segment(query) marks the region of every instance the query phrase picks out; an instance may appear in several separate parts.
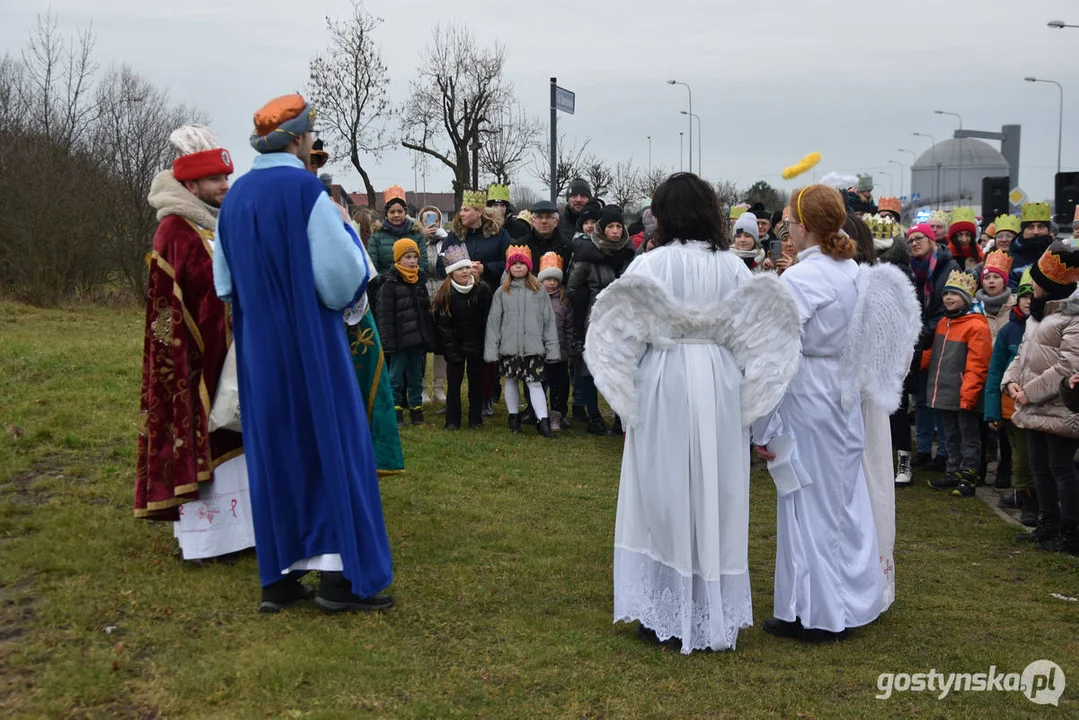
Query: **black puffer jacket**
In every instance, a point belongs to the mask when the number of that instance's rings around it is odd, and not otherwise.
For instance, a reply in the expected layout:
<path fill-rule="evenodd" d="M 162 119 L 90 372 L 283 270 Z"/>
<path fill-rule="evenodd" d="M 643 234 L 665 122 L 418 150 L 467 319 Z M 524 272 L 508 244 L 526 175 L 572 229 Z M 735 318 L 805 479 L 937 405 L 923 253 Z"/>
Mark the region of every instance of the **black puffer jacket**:
<path fill-rule="evenodd" d="M 563 268 L 568 268 L 572 255 L 572 250 L 567 240 L 557 226 L 552 236 L 546 239 L 540 238 L 534 229 L 530 229 L 528 234 L 516 240 L 517 244 L 527 245 L 530 249 L 535 271 L 538 275 L 540 258 L 547 252 L 554 252 L 562 258 Z"/>
<path fill-rule="evenodd" d="M 574 250 L 572 267 L 566 288 L 573 310 L 575 343 L 579 345 L 585 339 L 590 311 L 599 293 L 621 276 L 636 256 L 635 248 L 626 235 L 623 247 L 615 252 L 608 254 L 600 250 L 593 241 L 582 241 Z"/>
<path fill-rule="evenodd" d="M 486 283 L 477 282 L 470 293 L 464 294 L 451 289 L 448 315 L 437 313 L 434 318 L 438 333 L 439 353 L 443 355 L 448 363 L 458 364 L 468 359 L 482 359 L 484 348 L 485 332 L 492 301 L 492 294 Z"/>
<path fill-rule="evenodd" d="M 438 344 L 425 283 L 421 280 L 411 284 L 404 281 L 395 266 L 382 275 L 382 281 L 378 289 L 375 316 L 384 352 L 390 354 L 418 347 L 432 352 Z"/>

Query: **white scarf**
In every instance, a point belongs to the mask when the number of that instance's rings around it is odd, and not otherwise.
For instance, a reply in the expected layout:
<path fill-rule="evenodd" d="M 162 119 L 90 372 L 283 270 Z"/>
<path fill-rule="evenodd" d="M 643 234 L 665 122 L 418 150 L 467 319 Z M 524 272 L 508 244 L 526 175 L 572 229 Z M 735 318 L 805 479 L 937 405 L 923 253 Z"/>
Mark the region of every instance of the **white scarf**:
<path fill-rule="evenodd" d="M 462 294 L 467 294 L 471 292 L 475 286 L 475 280 L 473 275 L 473 279 L 471 283 L 467 285 L 461 285 L 455 282 L 451 276 L 450 281 L 452 286 L 454 290 Z"/>

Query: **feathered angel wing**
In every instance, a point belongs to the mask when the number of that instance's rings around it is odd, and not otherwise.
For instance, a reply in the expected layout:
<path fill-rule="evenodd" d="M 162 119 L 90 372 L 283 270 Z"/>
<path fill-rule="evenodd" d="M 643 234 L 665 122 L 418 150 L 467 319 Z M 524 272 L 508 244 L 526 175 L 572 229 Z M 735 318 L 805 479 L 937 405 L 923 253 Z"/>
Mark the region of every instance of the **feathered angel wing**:
<path fill-rule="evenodd" d="M 859 298 L 848 339 L 848 353 L 854 363 L 861 391 L 875 405 L 890 413 L 895 411 L 900 403 L 904 379 L 909 371 L 917 339 L 921 330 L 920 307 L 914 287 L 903 273 L 892 265 L 884 263 L 872 266 L 862 266 L 859 284 Z"/>
<path fill-rule="evenodd" d="M 658 330 L 664 322 L 669 322 L 671 302 L 666 293 L 654 280 L 642 275 L 624 275 L 600 293 L 591 311 L 585 344 L 584 359 L 597 387 L 613 410 L 620 416 L 625 426 L 634 426 L 638 419 L 635 377 L 639 353 L 645 344 L 651 343 L 658 346 L 671 345 L 664 332 Z"/>
<path fill-rule="evenodd" d="M 773 409 L 780 401 L 797 368 L 801 352 L 801 327 L 795 301 L 774 273 L 762 273 L 754 276 L 752 280 L 737 290 L 737 301 L 726 304 L 732 311 L 721 318 L 719 328 L 724 337 L 723 344 L 729 347 L 739 368 L 743 371 L 742 390 L 742 423 L 745 428 Z"/>

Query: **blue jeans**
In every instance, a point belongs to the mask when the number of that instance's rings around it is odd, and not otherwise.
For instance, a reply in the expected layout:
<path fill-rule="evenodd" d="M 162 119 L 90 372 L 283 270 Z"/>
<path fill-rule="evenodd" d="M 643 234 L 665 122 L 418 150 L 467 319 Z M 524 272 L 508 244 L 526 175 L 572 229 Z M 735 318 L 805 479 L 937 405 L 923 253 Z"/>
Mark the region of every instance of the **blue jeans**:
<path fill-rule="evenodd" d="M 417 346 L 388 355 L 389 374 L 393 391 L 395 406 L 403 408 L 416 408 L 422 406 L 423 369 L 425 354 L 423 346 Z"/>
<path fill-rule="evenodd" d="M 595 417 L 600 415 L 598 400 L 598 392 L 593 377 L 586 372 L 582 372 L 582 368 L 579 365 L 573 384 L 574 393 L 573 402 L 584 405 L 590 418 Z"/>
<path fill-rule="evenodd" d="M 932 446 L 934 431 L 938 442 L 937 455 L 943 458 L 948 458 L 947 444 L 939 413 L 927 405 L 927 393 L 928 371 L 919 371 L 915 396 L 916 400 L 915 419 L 917 452 L 932 454 Z"/>

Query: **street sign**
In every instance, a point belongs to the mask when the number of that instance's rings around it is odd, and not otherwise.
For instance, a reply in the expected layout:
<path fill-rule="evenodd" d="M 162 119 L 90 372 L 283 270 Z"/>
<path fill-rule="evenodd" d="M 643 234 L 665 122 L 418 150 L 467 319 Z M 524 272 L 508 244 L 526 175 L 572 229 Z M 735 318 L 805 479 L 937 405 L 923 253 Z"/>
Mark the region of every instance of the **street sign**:
<path fill-rule="evenodd" d="M 903 203 L 907 202 L 907 196 L 905 195 L 901 195 L 900 198 L 901 203 Z"/>
<path fill-rule="evenodd" d="M 1027 200 L 1028 195 L 1018 187 L 1015 187 L 1009 194 L 1009 199 L 1013 206 L 1018 206 Z"/>
<path fill-rule="evenodd" d="M 912 202 L 916 202 L 920 201 L 921 197 L 922 196 L 918 193 L 914 193 L 913 195 L 912 193 Z"/>
<path fill-rule="evenodd" d="M 556 87 L 555 94 L 555 105 L 557 109 L 571 115 L 574 114 L 575 104 L 575 93 L 560 87 Z"/>

